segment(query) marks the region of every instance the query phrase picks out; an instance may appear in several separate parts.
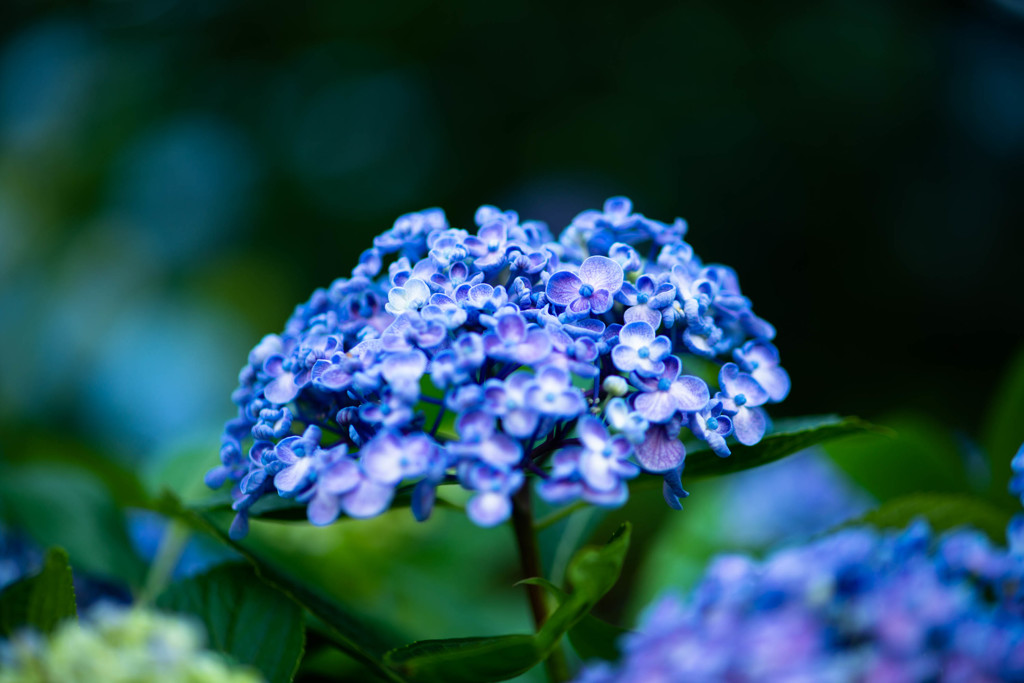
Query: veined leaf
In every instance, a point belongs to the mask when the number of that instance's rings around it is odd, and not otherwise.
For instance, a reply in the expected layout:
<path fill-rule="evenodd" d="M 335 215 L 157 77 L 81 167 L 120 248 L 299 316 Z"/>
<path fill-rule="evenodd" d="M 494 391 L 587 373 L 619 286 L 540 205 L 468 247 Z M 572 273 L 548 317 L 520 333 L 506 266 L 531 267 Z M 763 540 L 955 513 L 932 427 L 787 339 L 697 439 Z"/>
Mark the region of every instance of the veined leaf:
<path fill-rule="evenodd" d="M 841 417 L 832 415 L 795 418 L 777 421 L 772 431 L 754 446 L 730 445 L 731 455 L 727 457 L 718 457 L 704 443 L 689 451 L 686 457 L 684 473 L 688 479 L 723 475 L 765 465 L 820 443 L 847 436 L 866 433 L 885 433 L 886 430 L 855 417 Z"/>
<path fill-rule="evenodd" d="M 251 665 L 260 671 L 269 683 L 291 683 L 303 654 L 305 637 L 304 614 L 299 605 L 259 579 L 248 565 L 229 564 L 172 585 L 157 598 L 156 605 L 164 609 L 195 616 L 205 625 L 210 646 L 241 663 Z"/>
<path fill-rule="evenodd" d="M 400 683 L 405 679 L 384 664 L 383 657 L 390 645 L 369 626 L 349 614 L 344 607 L 315 589 L 295 579 L 250 551 L 246 546 L 230 539 L 225 531 L 207 514 L 185 508 L 173 494 L 166 492 L 159 505 L 164 514 L 183 520 L 194 528 L 212 536 L 239 552 L 253 567 L 260 578 L 292 599 L 325 625 L 324 633 L 340 649 L 378 674 L 385 680 Z"/>

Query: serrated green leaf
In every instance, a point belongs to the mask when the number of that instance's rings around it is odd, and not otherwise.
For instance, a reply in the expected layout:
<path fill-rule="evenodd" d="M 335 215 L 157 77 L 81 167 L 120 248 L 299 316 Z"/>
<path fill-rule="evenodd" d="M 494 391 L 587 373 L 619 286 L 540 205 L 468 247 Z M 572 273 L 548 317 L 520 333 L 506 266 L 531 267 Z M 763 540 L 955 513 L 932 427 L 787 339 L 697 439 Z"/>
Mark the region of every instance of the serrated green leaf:
<path fill-rule="evenodd" d="M 991 479 L 990 494 L 993 500 L 1002 501 L 1009 507 L 1017 507 L 1017 502 L 1008 492 L 1008 484 L 1011 472 L 1009 462 L 1024 442 L 1024 349 L 1015 358 L 1006 372 L 1002 383 L 986 413 L 987 418 L 982 434 L 982 440 L 987 456 Z"/>
<path fill-rule="evenodd" d="M 295 601 L 321 622 L 324 628 L 323 633 L 340 649 L 385 679 L 394 683 L 402 683 L 404 679 L 384 664 L 383 656 L 392 646 L 370 626 L 349 614 L 344 607 L 315 589 L 298 581 L 252 552 L 243 544 L 231 540 L 224 529 L 208 514 L 186 508 L 172 493 L 166 491 L 158 506 L 164 514 L 182 520 L 198 531 L 210 535 L 235 550 L 251 564 L 260 578 Z"/>
<path fill-rule="evenodd" d="M 980 498 L 965 495 L 936 493 L 923 493 L 893 499 L 861 517 L 842 526 L 867 525 L 885 529 L 895 528 L 903 529 L 915 519 L 924 518 L 936 532 L 941 532 L 964 526 L 973 527 L 983 532 L 998 544 L 1005 544 L 1005 529 L 1012 515 Z"/>
<path fill-rule="evenodd" d="M 0 595 L 0 636 L 9 637 L 14 631 L 28 626 L 43 633 L 50 633 L 63 620 L 76 617 L 76 607 L 71 567 L 68 562 L 68 555 L 62 548 L 52 548 L 47 552 L 42 571 L 35 576 L 23 579 L 5 588 Z"/>
<path fill-rule="evenodd" d="M 44 463 L 39 465 L 7 466 L 0 480 L 0 515 L 25 531 L 43 546 L 58 546 L 65 549 L 76 568 L 95 576 L 140 586 L 145 576 L 146 565 L 135 552 L 128 536 L 125 516 L 102 481 L 85 469 L 65 464 Z"/>
<path fill-rule="evenodd" d="M 820 443 L 856 434 L 885 432 L 881 429 L 856 417 L 841 417 L 833 415 L 825 415 L 779 420 L 775 424 L 773 430 L 754 446 L 732 445 L 731 455 L 723 458 L 716 455 L 704 444 L 688 453 L 685 462 L 685 476 L 689 479 L 725 475 L 767 464 Z"/>
<path fill-rule="evenodd" d="M 467 683 L 501 681 L 520 675 L 536 666 L 546 654 L 539 649 L 536 637 L 531 634 L 421 641 L 395 649 L 387 654 L 386 662 L 413 680 L 428 683 Z"/>
<path fill-rule="evenodd" d="M 172 585 L 157 598 L 156 604 L 160 608 L 197 617 L 206 628 L 209 646 L 241 663 L 251 665 L 260 671 L 269 683 L 291 683 L 302 656 L 305 639 L 304 613 L 298 604 L 259 579 L 249 565 L 228 564 Z"/>

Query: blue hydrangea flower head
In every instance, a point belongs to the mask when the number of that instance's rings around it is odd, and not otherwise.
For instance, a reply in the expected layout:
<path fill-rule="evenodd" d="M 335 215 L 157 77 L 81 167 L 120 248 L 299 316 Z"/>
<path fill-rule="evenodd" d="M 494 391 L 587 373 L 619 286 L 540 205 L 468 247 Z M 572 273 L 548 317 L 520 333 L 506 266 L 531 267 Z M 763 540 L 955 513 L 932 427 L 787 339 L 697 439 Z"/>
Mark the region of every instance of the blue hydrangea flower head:
<path fill-rule="evenodd" d="M 246 534 L 250 509 L 262 496 L 275 495 L 305 503 L 311 523 L 325 526 L 341 516 L 372 517 L 388 509 L 397 496 L 410 496 L 417 520 L 429 517 L 438 485 L 457 484 L 473 493 L 466 513 L 480 526 L 498 525 L 510 516 L 511 497 L 532 479 L 540 496 L 553 504 L 582 500 L 605 506 L 621 505 L 628 498 L 628 481 L 638 476 L 663 476 L 668 504 L 678 508 L 685 451 L 681 436 L 685 429 L 724 457 L 733 443 L 756 444 L 769 428 L 765 405 L 784 399 L 790 387 L 773 343 L 775 329 L 754 314 L 730 267 L 704 264 L 683 239 L 688 226 L 680 219 L 665 224 L 636 213 L 628 198 L 609 199 L 601 210 L 583 211 L 557 237 L 543 224 L 491 206 L 479 207 L 471 230 L 451 227 L 440 208 L 403 215 L 364 252 L 349 277 L 337 280 L 297 307 L 280 333 L 265 336 L 252 350 L 232 397 L 239 412 L 224 428 L 219 464 L 206 477 L 211 488 L 231 484 L 237 516 L 231 534 Z M 697 377 L 695 357 L 713 360 L 722 369 L 717 377 Z"/>
<path fill-rule="evenodd" d="M 996 546 L 982 533 L 966 527 L 937 537 L 923 520 L 898 533 L 859 528 L 845 530 L 806 545 L 785 548 L 760 561 L 744 555 L 722 555 L 712 561 L 698 585 L 687 595 L 669 593 L 655 600 L 642 614 L 638 630 L 620 639 L 623 657 L 617 665 L 596 661 L 584 666 L 576 683 L 638 683 L 699 680 L 747 682 L 824 681 L 843 683 L 855 681 L 1024 681 L 1024 515 L 1017 515 L 1007 528 L 1008 549 Z M 1022 460 L 1019 452 L 1013 470 L 1019 475 Z"/>

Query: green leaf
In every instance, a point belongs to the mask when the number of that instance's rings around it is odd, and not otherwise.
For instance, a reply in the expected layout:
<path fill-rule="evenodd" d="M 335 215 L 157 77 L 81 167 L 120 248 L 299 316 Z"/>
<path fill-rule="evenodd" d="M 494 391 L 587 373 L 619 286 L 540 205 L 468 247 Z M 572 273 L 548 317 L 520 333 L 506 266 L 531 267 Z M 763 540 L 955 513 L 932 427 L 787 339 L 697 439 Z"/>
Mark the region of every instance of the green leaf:
<path fill-rule="evenodd" d="M 122 510 L 118 508 L 110 492 L 101 480 L 85 469 L 69 465 L 43 463 L 37 465 L 7 466 L 0 480 L 0 515 L 25 531 L 43 546 L 60 546 L 66 550 L 76 568 L 96 576 L 123 582 L 136 587 L 142 584 L 147 566 L 133 549 Z"/>
<path fill-rule="evenodd" d="M 561 604 L 537 634 L 421 641 L 393 650 L 386 655 L 386 662 L 414 680 L 427 683 L 489 681 L 507 680 L 526 672 L 548 657 L 565 633 L 583 620 L 599 599 L 610 590 L 619 576 L 628 546 L 631 528 L 626 523 L 613 536 L 607 545 L 599 548 L 585 548 L 579 551 L 570 563 L 568 572 L 574 591 L 569 595 L 542 578 L 529 578 L 519 583 L 542 586 L 561 598 Z"/>
<path fill-rule="evenodd" d="M 615 662 L 620 656 L 619 641 L 628 631 L 598 618 L 589 613 L 577 624 L 568 631 L 568 637 L 571 644 L 582 660 L 601 659 Z"/>
<path fill-rule="evenodd" d="M 772 431 L 754 446 L 731 445 L 731 455 L 723 458 L 716 455 L 704 444 L 688 453 L 685 463 L 685 476 L 689 479 L 724 475 L 767 464 L 820 443 L 850 435 L 885 431 L 858 418 L 828 415 L 797 418 L 777 421 Z"/>
<path fill-rule="evenodd" d="M 174 584 L 157 598 L 156 604 L 163 609 L 196 616 L 205 625 L 210 647 L 260 671 L 269 683 L 290 683 L 297 671 L 303 652 L 305 637 L 304 613 L 298 604 L 256 577 L 250 566 L 228 563 L 206 573 Z"/>
<path fill-rule="evenodd" d="M 42 571 L 35 576 L 21 580 L 5 588 L 0 595 L 0 636 L 8 637 L 21 627 L 31 627 L 43 633 L 51 633 L 61 620 L 77 617 L 72 575 L 67 553 L 61 548 L 52 548 L 47 552 Z"/>
<path fill-rule="evenodd" d="M 387 667 L 383 662 L 384 653 L 390 649 L 390 644 L 367 624 L 351 616 L 344 607 L 313 588 L 298 581 L 252 552 L 243 544 L 231 540 L 224 529 L 207 513 L 185 508 L 173 494 L 166 492 L 158 505 L 164 514 L 180 519 L 195 529 L 212 536 L 240 553 L 253 567 L 260 578 L 298 603 L 323 624 L 323 633 L 339 648 L 387 680 L 396 683 L 402 682 L 403 678 Z"/>
<path fill-rule="evenodd" d="M 604 547 L 586 547 L 577 552 L 568 565 L 566 576 L 572 587 L 572 592 L 545 623 L 538 635 L 546 653 L 555 647 L 562 636 L 582 620 L 596 604 L 614 585 L 619 577 L 629 545 L 631 534 L 631 525 L 625 522 L 613 535 L 609 542 Z"/>
<path fill-rule="evenodd" d="M 590 614 L 586 614 L 574 627 L 570 628 L 567 635 L 572 646 L 583 660 L 598 658 L 613 661 L 619 659 L 618 639 L 629 631 L 609 623 Z M 516 585 L 524 584 L 541 586 L 555 597 L 560 605 L 569 597 L 567 593 L 548 580 L 540 577 L 533 577 L 519 581 Z"/>
<path fill-rule="evenodd" d="M 971 493 L 970 481 L 964 466 L 964 459 L 956 447 L 957 442 L 947 426 L 926 415 L 909 413 L 889 416 L 880 422 L 891 430 L 891 435 L 877 434 L 865 434 L 829 444 L 825 448 L 831 458 L 852 480 L 878 500 L 883 502 L 899 497 L 922 492 Z"/>
<path fill-rule="evenodd" d="M 573 589 L 573 596 L 583 596 L 593 604 L 610 591 L 618 579 L 628 550 L 632 530 L 630 523 L 624 523 L 613 535 L 606 545 L 599 547 L 585 547 L 578 551 L 569 564 L 566 575 Z"/>
<path fill-rule="evenodd" d="M 982 443 L 985 448 L 991 475 L 990 494 L 994 500 L 1004 501 L 1008 507 L 1017 507 L 1017 501 L 1009 495 L 1007 488 L 1011 473 L 1009 462 L 1024 442 L 1024 350 L 1020 351 L 1005 374 L 1003 382 L 986 414 L 987 418 L 982 434 Z"/>
<path fill-rule="evenodd" d="M 250 508 L 250 518 L 274 521 L 308 521 L 307 514 L 307 505 L 288 498 L 283 498 L 277 495 L 265 495 Z M 233 500 L 231 493 L 225 490 L 217 493 L 189 507 L 204 514 L 224 512 L 233 512 L 231 507 Z"/>
<path fill-rule="evenodd" d="M 413 680 L 427 683 L 465 683 L 501 681 L 520 675 L 531 669 L 544 659 L 547 653 L 540 650 L 536 636 L 523 634 L 500 636 L 419 641 L 387 653 L 386 662 Z"/>
<path fill-rule="evenodd" d="M 1005 529 L 1012 515 L 980 498 L 965 495 L 936 493 L 923 493 L 893 499 L 856 520 L 846 523 L 844 527 L 864 524 L 884 529 L 893 528 L 902 529 L 915 519 L 924 518 L 937 533 L 964 526 L 973 527 L 985 533 L 996 543 L 1001 545 L 1005 543 Z"/>

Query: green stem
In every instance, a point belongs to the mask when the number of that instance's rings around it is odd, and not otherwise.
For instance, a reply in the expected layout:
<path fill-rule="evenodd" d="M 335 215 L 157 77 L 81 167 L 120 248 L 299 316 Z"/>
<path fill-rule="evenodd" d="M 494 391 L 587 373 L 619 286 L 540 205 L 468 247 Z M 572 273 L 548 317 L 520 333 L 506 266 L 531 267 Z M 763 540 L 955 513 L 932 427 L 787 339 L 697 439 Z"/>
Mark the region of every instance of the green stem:
<path fill-rule="evenodd" d="M 150 605 L 156 598 L 170 583 L 174 570 L 178 563 L 184 550 L 190 535 L 190 529 L 185 523 L 173 519 L 168 522 L 155 557 L 150 567 L 145 583 L 136 603 L 142 606 Z"/>
<path fill-rule="evenodd" d="M 539 546 L 534 527 L 529 486 L 523 486 L 513 497 L 512 521 L 518 548 L 523 578 L 543 577 Z M 564 651 L 559 642 L 545 661 L 548 678 L 551 683 L 558 683 L 569 680 L 570 674 Z M 543 588 L 535 585 L 526 585 L 527 594 L 537 633 L 539 632 L 548 618 L 548 610 Z"/>

